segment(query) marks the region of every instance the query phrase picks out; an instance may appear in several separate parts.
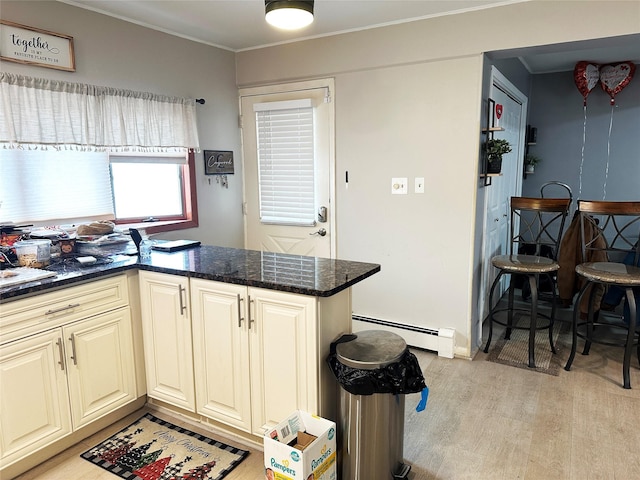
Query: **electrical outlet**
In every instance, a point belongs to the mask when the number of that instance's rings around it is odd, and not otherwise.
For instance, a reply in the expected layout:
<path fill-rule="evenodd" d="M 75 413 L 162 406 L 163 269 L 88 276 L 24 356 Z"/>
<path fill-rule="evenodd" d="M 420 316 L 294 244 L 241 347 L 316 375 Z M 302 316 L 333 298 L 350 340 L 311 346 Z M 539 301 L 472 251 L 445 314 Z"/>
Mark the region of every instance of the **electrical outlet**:
<path fill-rule="evenodd" d="M 408 189 L 407 185 L 408 183 L 408 178 L 392 178 L 391 187 L 391 194 L 408 194 Z"/>
<path fill-rule="evenodd" d="M 415 177 L 415 180 L 414 191 L 416 194 L 423 193 L 425 192 L 424 177 Z"/>

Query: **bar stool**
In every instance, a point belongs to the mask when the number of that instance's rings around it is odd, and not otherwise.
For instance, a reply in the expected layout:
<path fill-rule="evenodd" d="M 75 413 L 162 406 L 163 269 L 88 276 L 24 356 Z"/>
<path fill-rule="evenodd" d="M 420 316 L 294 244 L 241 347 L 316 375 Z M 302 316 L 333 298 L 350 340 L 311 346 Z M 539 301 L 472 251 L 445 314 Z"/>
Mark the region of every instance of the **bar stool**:
<path fill-rule="evenodd" d="M 583 355 L 587 355 L 592 342 L 624 348 L 623 367 L 623 387 L 630 389 L 630 364 L 633 347 L 637 347 L 637 355 L 640 363 L 639 326 L 637 299 L 640 295 L 640 202 L 578 201 L 578 208 L 580 219 L 582 251 L 582 258 L 587 258 L 587 252 L 605 251 L 609 261 L 580 263 L 575 269 L 576 273 L 585 279 L 585 283 L 579 292 L 574 306 L 572 330 L 572 349 L 564 370 L 569 371 L 575 357 L 578 337 L 585 340 Z M 596 289 L 598 285 L 622 289 L 628 310 L 628 318 L 626 322 L 609 316 L 600 310 L 600 305 L 595 305 Z M 589 238 L 585 235 L 585 224 L 593 218 L 598 218 L 600 227 L 596 235 Z M 589 289 L 587 319 L 579 323 L 580 302 Z M 623 338 L 613 338 L 601 334 L 605 329 L 614 333 L 621 333 Z M 627 257 L 621 261 L 610 261 L 614 256 Z"/>
<path fill-rule="evenodd" d="M 505 339 L 510 339 L 512 329 L 529 329 L 528 362 L 529 368 L 535 368 L 535 337 L 537 329 L 549 329 L 549 341 L 552 352 L 556 353 L 553 341 L 553 326 L 555 314 L 556 281 L 554 274 L 559 268 L 557 261 L 558 248 L 571 202 L 571 198 L 545 198 L 511 197 L 511 217 L 509 249 L 510 254 L 495 256 L 491 259 L 492 265 L 498 269 L 498 273 L 491 287 L 489 299 L 489 333 L 484 352 L 488 353 L 492 337 L 494 322 L 506 327 Z M 525 275 L 529 283 L 531 294 L 531 305 L 529 310 L 514 307 L 514 275 Z M 547 315 L 538 312 L 538 287 L 540 275 L 546 275 L 553 286 L 551 314 Z M 504 274 L 511 274 L 508 297 L 508 307 L 498 309 L 498 303 L 493 307 L 493 299 L 496 288 Z M 514 325 L 513 314 L 519 310 L 531 314 L 528 326 Z M 553 259 L 540 255 L 543 245 L 551 248 Z M 521 246 L 529 247 L 534 253 L 522 255 L 516 253 Z M 496 319 L 496 313 L 507 311 L 507 322 Z M 538 327 L 539 317 L 545 318 L 549 321 Z"/>

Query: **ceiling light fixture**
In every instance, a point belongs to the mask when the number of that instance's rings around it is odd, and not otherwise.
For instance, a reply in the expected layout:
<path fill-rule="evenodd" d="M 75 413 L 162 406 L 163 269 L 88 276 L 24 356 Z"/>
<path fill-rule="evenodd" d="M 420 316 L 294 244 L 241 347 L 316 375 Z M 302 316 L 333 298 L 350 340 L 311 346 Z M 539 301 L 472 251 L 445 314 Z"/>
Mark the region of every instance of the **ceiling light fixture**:
<path fill-rule="evenodd" d="M 314 18 L 313 14 L 314 0 L 301 1 L 295 0 L 265 0 L 266 21 L 273 26 L 287 30 L 296 30 L 307 26 L 312 23 Z"/>

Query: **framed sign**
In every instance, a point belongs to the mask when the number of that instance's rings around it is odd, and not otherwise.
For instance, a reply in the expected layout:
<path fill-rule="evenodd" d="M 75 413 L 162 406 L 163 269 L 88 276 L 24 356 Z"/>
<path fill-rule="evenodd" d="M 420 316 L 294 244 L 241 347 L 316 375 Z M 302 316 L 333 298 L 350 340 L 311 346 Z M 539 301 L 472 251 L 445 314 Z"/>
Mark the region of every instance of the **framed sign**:
<path fill-rule="evenodd" d="M 75 71 L 75 64 L 73 42 L 73 37 L 15 23 L 0 19 L 0 56 L 1 60 L 68 71 Z"/>
<path fill-rule="evenodd" d="M 205 174 L 208 175 L 221 175 L 234 174 L 233 151 L 204 150 Z"/>

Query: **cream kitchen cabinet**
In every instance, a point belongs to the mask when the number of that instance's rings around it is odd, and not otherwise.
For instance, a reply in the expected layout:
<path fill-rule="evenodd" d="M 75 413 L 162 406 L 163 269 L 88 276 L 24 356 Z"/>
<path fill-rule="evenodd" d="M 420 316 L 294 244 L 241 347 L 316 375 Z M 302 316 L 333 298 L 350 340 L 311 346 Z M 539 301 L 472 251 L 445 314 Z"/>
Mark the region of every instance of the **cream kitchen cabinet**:
<path fill-rule="evenodd" d="M 3 341 L 0 347 L 0 468 L 5 472 L 5 467 L 19 461 L 124 406 L 137 399 L 136 379 L 131 320 L 127 294 L 126 280 L 124 276 L 78 286 L 2 305 L 2 321 L 11 326 L 11 341 Z M 86 318 L 77 319 L 84 312 L 97 313 Z M 36 325 L 47 325 L 43 331 L 33 330 Z M 101 302 L 108 312 L 98 313 Z M 126 305 L 110 310 L 111 306 L 124 304 Z M 29 334 L 20 336 L 21 331 Z"/>
<path fill-rule="evenodd" d="M 70 400 L 67 388 L 67 378 L 63 354 L 63 343 L 62 332 L 57 329 L 0 346 L 0 419 L 1 429 L 0 434 L 1 462 L 3 467 L 65 436 L 71 432 Z"/>
<path fill-rule="evenodd" d="M 103 314 L 63 327 L 62 332 L 65 343 L 65 358 L 71 402 L 71 416 L 74 430 L 91 422 L 104 414 L 130 402 L 136 398 L 136 387 L 135 368 L 131 327 L 131 316 L 128 306 L 117 310 Z"/>
<path fill-rule="evenodd" d="M 247 432 L 251 432 L 251 370 L 249 352 L 249 321 L 246 313 L 247 287 L 205 280 L 193 279 L 191 283 L 191 294 L 194 364 L 196 384 L 196 411 L 200 414 Z"/>
<path fill-rule="evenodd" d="M 274 426 L 290 415 L 292 411 L 299 409 L 314 413 L 318 411 L 317 391 L 316 330 L 315 298 L 306 296 L 249 287 L 247 314 L 249 318 L 249 330 L 252 412 L 252 433 L 262 436 L 266 429 Z"/>
<path fill-rule="evenodd" d="M 136 257 L 114 258 L 113 262 L 88 268 L 57 265 L 58 276 L 31 285 L 0 287 L 0 477 L 12 478 L 140 408 L 146 401 L 255 442 L 261 442 L 264 427 L 280 421 L 298 408 L 335 420 L 338 384 L 325 362 L 331 341 L 351 330 L 351 287 L 379 271 L 380 265 L 203 245 L 198 248 L 170 253 L 155 252 L 141 264 Z"/>
<path fill-rule="evenodd" d="M 148 271 L 140 271 L 139 276 L 148 396 L 261 438 L 265 429 L 279 423 L 297 408 L 330 418 L 335 418 L 337 384 L 325 363 L 330 343 L 341 334 L 350 331 L 351 295 L 348 289 L 325 298 Z"/>
<path fill-rule="evenodd" d="M 344 292 L 329 298 L 321 298 L 266 289 L 240 286 L 205 280 L 191 279 L 191 293 L 196 401 L 197 413 L 261 437 L 265 430 L 286 418 L 293 410 L 300 409 L 335 418 L 335 380 L 331 378 L 324 361 L 330 341 L 350 329 L 350 292 Z"/>
<path fill-rule="evenodd" d="M 189 281 L 187 277 L 154 272 L 139 271 L 140 299 L 148 396 L 178 407 L 194 412 L 195 408 L 191 327 L 191 320 L 189 308 Z"/>

